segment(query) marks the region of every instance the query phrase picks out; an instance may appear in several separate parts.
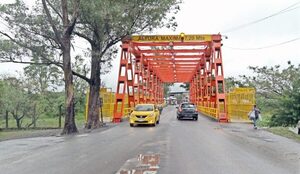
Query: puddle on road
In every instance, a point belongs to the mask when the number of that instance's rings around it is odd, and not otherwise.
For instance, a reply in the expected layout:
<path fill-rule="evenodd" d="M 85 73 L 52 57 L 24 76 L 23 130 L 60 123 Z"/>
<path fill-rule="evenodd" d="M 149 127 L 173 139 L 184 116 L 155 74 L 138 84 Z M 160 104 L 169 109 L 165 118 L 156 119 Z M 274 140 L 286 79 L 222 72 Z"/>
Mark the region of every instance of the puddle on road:
<path fill-rule="evenodd" d="M 28 144 L 16 144 L 16 146 L 26 146 Z"/>
<path fill-rule="evenodd" d="M 87 137 L 89 135 L 87 134 L 79 134 L 81 135 L 76 135 L 76 137 Z"/>
<path fill-rule="evenodd" d="M 138 155 L 138 157 L 131 159 L 127 160 L 126 162 L 116 174 L 157 174 L 159 168 L 160 156 L 159 154 L 154 154 L 148 153 L 150 154 L 142 154 Z"/>
<path fill-rule="evenodd" d="M 263 140 L 267 142 L 275 142 L 273 139 L 269 138 L 264 138 Z"/>
<path fill-rule="evenodd" d="M 231 132 L 241 132 L 241 130 L 231 130 Z"/>

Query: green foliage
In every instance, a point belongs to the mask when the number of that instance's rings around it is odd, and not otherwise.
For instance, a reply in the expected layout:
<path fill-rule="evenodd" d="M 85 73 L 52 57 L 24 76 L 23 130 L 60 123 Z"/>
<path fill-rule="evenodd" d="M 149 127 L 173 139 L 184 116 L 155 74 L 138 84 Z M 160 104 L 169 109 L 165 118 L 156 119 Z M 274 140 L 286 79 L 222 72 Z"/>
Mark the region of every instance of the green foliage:
<path fill-rule="evenodd" d="M 27 66 L 24 68 L 24 73 L 26 80 L 26 85 L 29 91 L 33 92 L 34 93 L 39 93 L 43 94 L 48 91 L 56 91 L 58 87 L 63 85 L 62 76 L 62 71 L 57 66 L 51 65 L 47 66 L 43 65 L 33 65 L 35 64 Z"/>
<path fill-rule="evenodd" d="M 39 71 L 38 75 L 42 75 L 41 71 L 44 71 L 44 78 L 48 78 L 46 70 L 53 74 L 51 77 L 55 77 L 54 72 L 58 77 L 59 72 L 58 67 L 62 67 L 62 64 L 59 56 L 54 56 L 60 54 L 60 47 L 54 33 L 51 29 L 49 22 L 47 20 L 40 1 L 37 1 L 35 6 L 32 7 L 32 9 L 28 8 L 24 2 L 21 0 L 12 4 L 0 5 L 0 19 L 6 23 L 6 28 L 10 31 L 5 33 L 5 29 L 0 29 L 0 33 L 5 39 L 0 39 L 0 62 L 4 62 L 25 63 L 37 66 L 30 66 L 24 70 L 26 74 L 34 75 L 35 71 Z M 59 16 L 55 14 L 53 18 L 57 26 L 61 26 Z M 36 81 L 30 81 L 35 85 L 44 85 L 39 88 L 47 88 L 46 84 Z"/>
<path fill-rule="evenodd" d="M 185 89 L 187 92 L 190 88 L 190 83 L 183 83 L 185 84 L 181 84 L 180 87 Z"/>
<path fill-rule="evenodd" d="M 107 0 L 86 0 L 81 2 L 80 7 L 81 11 L 78 24 L 76 28 L 76 34 L 85 39 L 91 44 L 92 51 L 90 56 L 98 57 L 97 58 L 101 65 L 100 69 L 94 71 L 101 71 L 101 74 L 107 73 L 111 67 L 111 61 L 115 58 L 118 49 L 115 44 L 128 36 L 135 34 L 139 34 L 151 31 L 155 28 L 167 26 L 165 27 L 173 28 L 177 26 L 174 16 L 168 16 L 172 14 L 176 14 L 179 10 L 178 4 L 181 3 L 181 0 L 149 0 L 145 1 L 135 0 L 113 0 L 115 1 Z"/>
<path fill-rule="evenodd" d="M 155 28 L 166 26 L 171 27 L 177 27 L 174 16 L 171 17 L 167 15 L 171 13 L 175 14 L 178 12 L 179 8 L 178 4 L 181 3 L 181 0 L 149 0 L 145 1 L 135 0 L 86 0 L 81 2 L 81 16 L 80 20 L 93 28 L 97 27 L 99 31 L 102 31 L 106 38 L 112 37 L 115 38 L 128 35 L 147 31 L 151 31 Z"/>
<path fill-rule="evenodd" d="M 271 119 L 271 126 L 293 126 L 297 124 L 298 120 L 300 120 L 300 77 L 297 81 L 293 81 L 292 84 L 292 89 L 289 91 L 285 91 L 285 94 L 279 100 L 280 107 L 277 109 L 277 113 L 274 114 Z M 298 78 L 300 74 L 300 73 L 299 73 Z"/>
<path fill-rule="evenodd" d="M 22 123 L 22 119 L 32 110 L 31 107 L 30 96 L 27 92 L 23 90 L 22 82 L 15 78 L 11 78 L 11 77 L 2 81 L 3 85 L 1 91 L 3 94 L 0 100 L 3 106 L 3 110 L 9 112 L 13 117 L 16 121 L 17 127 L 21 129 Z"/>
<path fill-rule="evenodd" d="M 229 92 L 235 88 L 236 87 L 244 87 L 244 85 L 237 79 L 233 77 L 227 77 L 229 78 L 225 78 L 225 81 L 226 91 Z"/>
<path fill-rule="evenodd" d="M 0 97 L 1 110 L 0 114 L 4 115 L 7 110 L 9 113 L 9 119 L 15 119 L 16 123 L 19 121 L 20 126 L 19 124 L 18 128 L 25 127 L 33 126 L 33 123 L 38 121 L 38 119 L 43 118 L 57 118 L 59 113 L 59 109 L 60 105 L 64 106 L 64 92 L 53 92 L 46 89 L 44 91 L 40 91 L 40 87 L 30 83 L 31 79 L 27 77 L 27 79 L 17 78 L 8 76 L 3 78 L 0 82 L 0 89 L 1 99 Z M 26 122 L 22 122 L 25 118 Z M 32 122 L 28 122 L 29 119 Z"/>
<path fill-rule="evenodd" d="M 170 87 L 174 85 L 173 83 L 164 83 L 164 97 L 167 98 L 168 96 L 169 90 L 170 92 Z"/>
<path fill-rule="evenodd" d="M 271 115 L 269 123 L 270 126 L 292 126 L 297 124 L 298 120 L 300 120 L 300 65 L 295 66 L 288 62 L 288 67 L 282 70 L 279 65 L 272 67 L 250 67 L 250 69 L 254 71 L 255 75 L 253 76 L 243 76 L 242 83 L 247 86 L 251 86 L 256 88 L 257 94 L 257 105 L 262 108 L 263 112 L 266 112 Z"/>

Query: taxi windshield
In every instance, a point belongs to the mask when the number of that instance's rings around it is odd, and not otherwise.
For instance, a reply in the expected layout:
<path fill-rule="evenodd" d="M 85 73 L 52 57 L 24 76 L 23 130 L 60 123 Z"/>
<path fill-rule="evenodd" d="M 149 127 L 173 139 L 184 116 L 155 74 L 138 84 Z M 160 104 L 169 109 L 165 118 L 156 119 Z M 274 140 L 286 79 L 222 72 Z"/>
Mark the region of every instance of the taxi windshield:
<path fill-rule="evenodd" d="M 135 107 L 135 111 L 153 111 L 153 105 L 138 105 Z"/>

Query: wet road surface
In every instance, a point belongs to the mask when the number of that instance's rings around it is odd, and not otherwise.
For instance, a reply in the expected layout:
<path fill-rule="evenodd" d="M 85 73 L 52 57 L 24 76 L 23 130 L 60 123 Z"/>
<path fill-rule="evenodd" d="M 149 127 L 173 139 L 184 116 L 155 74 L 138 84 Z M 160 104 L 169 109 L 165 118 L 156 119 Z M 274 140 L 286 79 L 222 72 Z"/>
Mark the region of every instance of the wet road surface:
<path fill-rule="evenodd" d="M 14 174 L 18 173 L 27 174 L 107 174 L 124 173 L 127 171 L 141 171 L 150 170 L 154 173 L 171 174 L 244 174 L 263 174 L 267 173 L 278 174 L 300 174 L 300 143 L 270 133 L 262 130 L 253 130 L 251 124 L 240 124 L 236 123 L 224 124 L 218 123 L 204 116 L 200 116 L 198 121 L 191 121 L 187 120 L 179 121 L 176 118 L 176 112 L 174 106 L 169 106 L 163 110 L 161 117 L 160 124 L 155 127 L 141 126 L 130 128 L 128 122 L 123 122 L 117 125 L 99 132 L 78 135 L 70 137 L 54 137 L 32 138 L 4 141 L 0 143 L 0 174 Z"/>

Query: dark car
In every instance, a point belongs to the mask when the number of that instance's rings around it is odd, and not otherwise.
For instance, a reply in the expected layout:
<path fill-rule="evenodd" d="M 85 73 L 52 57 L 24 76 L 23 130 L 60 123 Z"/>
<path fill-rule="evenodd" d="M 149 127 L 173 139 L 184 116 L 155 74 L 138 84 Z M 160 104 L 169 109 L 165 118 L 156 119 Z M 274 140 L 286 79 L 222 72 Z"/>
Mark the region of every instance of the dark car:
<path fill-rule="evenodd" d="M 198 120 L 198 112 L 196 108 L 195 104 L 187 102 L 186 103 L 182 103 L 178 106 L 177 113 L 177 119 L 180 120 L 185 118 L 190 119 L 192 119 L 196 121 Z"/>

